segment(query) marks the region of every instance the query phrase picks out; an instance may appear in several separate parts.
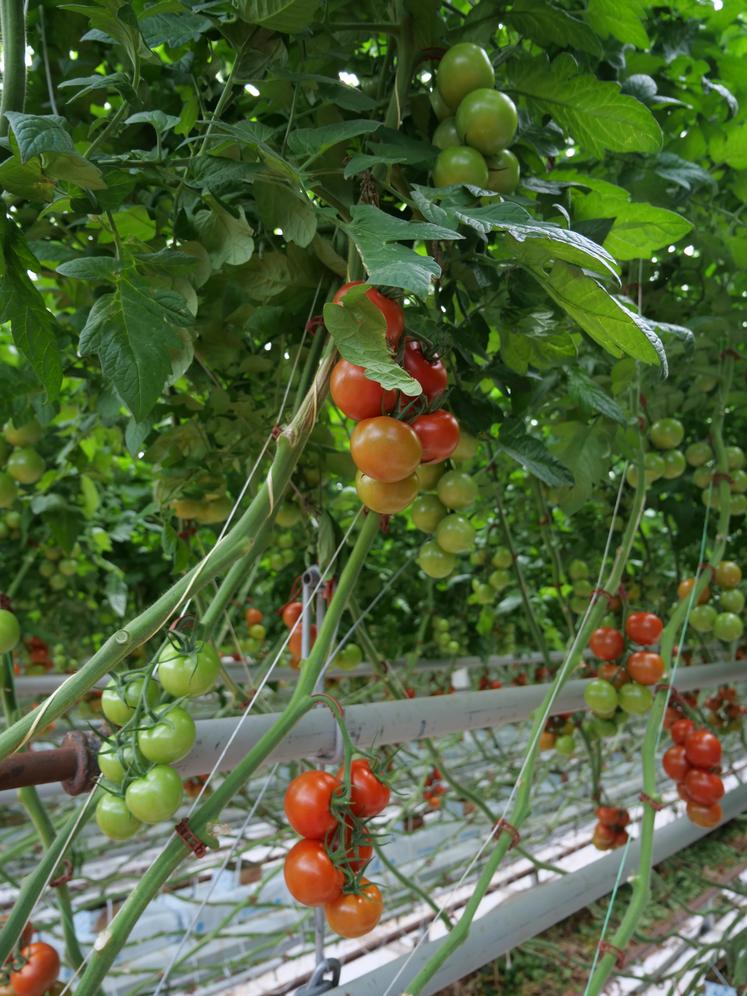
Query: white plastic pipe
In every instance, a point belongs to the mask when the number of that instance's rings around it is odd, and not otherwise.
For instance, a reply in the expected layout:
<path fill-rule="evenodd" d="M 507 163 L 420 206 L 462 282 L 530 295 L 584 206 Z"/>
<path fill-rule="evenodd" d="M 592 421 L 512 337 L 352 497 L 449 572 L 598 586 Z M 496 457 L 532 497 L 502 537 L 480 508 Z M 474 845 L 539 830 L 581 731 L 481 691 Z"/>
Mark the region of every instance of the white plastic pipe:
<path fill-rule="evenodd" d="M 473 922 L 467 938 L 422 990 L 423 996 L 430 996 L 533 937 L 610 892 L 614 885 L 622 857 L 617 850 L 573 873 L 519 894 Z M 391 996 L 401 996 L 408 983 L 443 944 L 444 938 L 421 944 L 390 991 L 389 987 L 408 957 L 403 956 L 367 974 L 329 991 L 329 996 L 381 996 L 385 991 Z M 694 825 L 684 816 L 657 831 L 654 838 L 653 860 L 656 865 L 706 835 L 709 831 Z M 747 808 L 747 785 L 743 785 L 727 794 L 722 801 L 724 820 L 732 819 Z M 639 860 L 639 842 L 635 841 L 628 847 L 622 881 L 636 872 Z"/>

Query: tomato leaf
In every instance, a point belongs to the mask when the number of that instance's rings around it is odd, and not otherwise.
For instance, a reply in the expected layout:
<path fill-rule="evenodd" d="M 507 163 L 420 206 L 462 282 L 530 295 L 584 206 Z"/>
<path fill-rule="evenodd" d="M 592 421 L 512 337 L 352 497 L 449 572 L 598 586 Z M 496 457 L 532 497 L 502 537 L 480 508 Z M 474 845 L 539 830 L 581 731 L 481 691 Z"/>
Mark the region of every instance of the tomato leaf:
<path fill-rule="evenodd" d="M 519 34 L 530 38 L 543 47 L 549 45 L 575 48 L 600 58 L 603 52 L 599 39 L 587 24 L 563 10 L 553 6 L 545 0 L 517 0 L 506 15 L 506 19 Z"/>
<path fill-rule="evenodd" d="M 341 305 L 328 302 L 323 310 L 325 324 L 342 356 L 350 362 L 364 367 L 369 377 L 388 389 L 399 389 L 412 398 L 422 394 L 420 385 L 395 362 L 386 342 L 386 322 L 380 310 L 364 296 L 356 295 L 354 300 L 348 300 L 348 294 Z"/>
<path fill-rule="evenodd" d="M 575 477 L 566 466 L 552 455 L 542 441 L 527 434 L 519 423 L 507 423 L 502 428 L 496 444 L 497 448 L 516 461 L 526 470 L 550 486 L 572 485 Z"/>
<path fill-rule="evenodd" d="M 321 0 L 239 0 L 238 8 L 240 17 L 247 22 L 260 25 L 270 30 L 292 34 L 300 32 L 314 22 Z"/>
<path fill-rule="evenodd" d="M 615 214 L 615 221 L 605 240 L 605 246 L 619 260 L 649 258 L 655 251 L 679 240 L 692 230 L 693 226 L 689 221 L 673 211 L 646 203 L 632 202 L 619 207 Z"/>
<path fill-rule="evenodd" d="M 297 156 L 305 156 L 315 158 L 333 146 L 353 138 L 376 131 L 381 126 L 378 121 L 367 119 L 354 119 L 316 128 L 299 128 L 289 134 L 288 139 L 288 149 Z"/>
<path fill-rule="evenodd" d="M 254 250 L 253 230 L 247 222 L 242 208 L 238 208 L 239 218 L 235 217 L 219 203 L 214 196 L 208 194 L 204 197 L 211 209 L 197 212 L 194 218 L 195 227 L 203 245 L 208 252 L 214 270 L 219 270 L 226 264 L 236 266 L 247 262 L 252 257 Z"/>
<path fill-rule="evenodd" d="M 303 192 L 289 189 L 285 184 L 281 184 L 256 181 L 253 186 L 255 202 L 261 219 L 267 230 L 272 233 L 276 228 L 282 230 L 284 238 L 302 247 L 308 246 L 316 235 L 317 220 L 314 205 Z"/>
<path fill-rule="evenodd" d="M 589 0 L 585 16 L 588 23 L 595 32 L 602 37 L 612 36 L 621 42 L 645 49 L 650 45 L 649 38 L 642 21 L 648 6 L 647 0 L 627 0 L 623 5 L 615 0 Z"/>
<path fill-rule="evenodd" d="M 596 411 L 622 425 L 626 425 L 628 421 L 624 411 L 612 397 L 598 384 L 583 371 L 571 368 L 567 368 L 566 373 L 569 391 L 572 398 L 586 408 Z"/>

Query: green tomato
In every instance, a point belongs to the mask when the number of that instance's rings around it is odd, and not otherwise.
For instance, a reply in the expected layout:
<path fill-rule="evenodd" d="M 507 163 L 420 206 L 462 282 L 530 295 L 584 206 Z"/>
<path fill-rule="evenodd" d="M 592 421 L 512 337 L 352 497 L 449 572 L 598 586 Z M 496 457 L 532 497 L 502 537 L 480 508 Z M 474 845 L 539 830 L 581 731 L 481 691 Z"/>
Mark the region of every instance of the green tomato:
<path fill-rule="evenodd" d="M 716 609 L 711 605 L 706 604 L 694 607 L 690 615 L 690 623 L 695 631 L 701 633 L 707 633 L 712 630 L 718 613 Z"/>
<path fill-rule="evenodd" d="M 363 661 L 363 653 L 359 645 L 354 643 L 347 643 L 338 656 L 338 666 L 347 669 L 352 669 L 358 666 Z"/>
<path fill-rule="evenodd" d="M 679 446 L 684 437 L 684 428 L 681 422 L 674 418 L 664 418 L 656 421 L 651 425 L 648 435 L 652 443 L 656 448 L 664 450 L 670 450 Z"/>
<path fill-rule="evenodd" d="M 494 603 L 495 599 L 495 591 L 489 584 L 479 583 L 476 588 L 474 593 L 476 602 L 481 605 L 489 605 Z"/>
<path fill-rule="evenodd" d="M 575 581 L 588 578 L 589 574 L 589 569 L 586 562 L 575 558 L 570 564 L 568 569 L 568 573 L 571 580 Z"/>
<path fill-rule="evenodd" d="M 434 490 L 438 482 L 445 472 L 445 466 L 442 462 L 441 464 L 422 464 L 417 468 L 416 473 L 418 480 L 418 485 L 421 492 Z"/>
<path fill-rule="evenodd" d="M 449 632 L 451 625 L 450 621 L 443 617 L 435 617 L 433 621 L 433 627 L 434 631 L 439 632 Z"/>
<path fill-rule="evenodd" d="M 496 591 L 504 590 L 511 582 L 511 576 L 509 572 L 505 570 L 497 569 L 491 573 L 488 579 L 489 585 Z"/>
<path fill-rule="evenodd" d="M 605 716 L 610 716 L 618 706 L 618 693 L 614 686 L 606 680 L 597 678 L 590 681 L 585 686 L 583 695 L 586 703 L 593 712 Z"/>
<path fill-rule="evenodd" d="M 664 462 L 664 470 L 663 477 L 666 479 L 675 479 L 681 476 L 684 472 L 687 465 L 685 457 L 681 450 L 677 449 L 671 449 L 666 451 L 661 455 Z"/>
<path fill-rule="evenodd" d="M 569 604 L 572 611 L 579 615 L 584 613 L 588 606 L 588 599 L 577 597 L 572 597 Z"/>
<path fill-rule="evenodd" d="M 713 490 L 705 490 L 701 492 L 701 501 L 703 505 L 717 510 L 720 506 L 720 497 L 717 489 Z"/>
<path fill-rule="evenodd" d="M 0 471 L 0 508 L 8 508 L 13 505 L 18 495 L 18 488 L 16 483 L 10 475 L 4 471 Z"/>
<path fill-rule="evenodd" d="M 617 732 L 617 725 L 613 720 L 594 715 L 589 719 L 588 726 L 596 737 L 601 738 L 612 736 Z"/>
<path fill-rule="evenodd" d="M 685 454 L 687 462 L 694 467 L 699 467 L 711 461 L 713 457 L 713 453 L 709 444 L 705 441 L 701 441 L 690 444 L 686 449 Z"/>
<path fill-rule="evenodd" d="M 252 625 L 249 629 L 249 636 L 260 643 L 266 638 L 266 628 L 260 623 Z"/>
<path fill-rule="evenodd" d="M 55 591 L 61 591 L 67 588 L 68 584 L 67 580 L 63 574 L 55 573 L 49 577 L 49 586 Z"/>
<path fill-rule="evenodd" d="M 435 540 L 441 548 L 449 553 L 458 554 L 468 553 L 474 547 L 475 537 L 475 530 L 466 518 L 456 513 L 452 513 L 444 517 L 437 526 L 435 534 Z"/>
<path fill-rule="evenodd" d="M 484 549 L 479 549 L 472 552 L 470 556 L 470 564 L 473 566 L 483 566 L 487 561 L 487 551 Z"/>
<path fill-rule="evenodd" d="M 506 547 L 498 547 L 494 552 L 491 559 L 492 566 L 499 569 L 506 569 L 512 566 L 513 562 L 513 557 L 510 550 Z"/>
<path fill-rule="evenodd" d="M 47 561 L 43 561 L 39 564 L 38 571 L 39 575 L 45 578 L 50 578 L 57 573 L 54 563 Z"/>
<path fill-rule="evenodd" d="M 488 180 L 488 169 L 484 159 L 480 152 L 467 146 L 457 146 L 444 149 L 439 153 L 433 168 L 433 178 L 434 186 L 441 187 L 459 184 L 465 184 L 485 188 Z"/>
<path fill-rule="evenodd" d="M 729 470 L 741 470 L 745 464 L 745 454 L 741 447 L 734 445 L 726 446 L 726 453 Z"/>
<path fill-rule="evenodd" d="M 450 458 L 454 463 L 468 462 L 476 457 L 479 447 L 479 442 L 473 435 L 461 429 L 458 443 Z"/>
<path fill-rule="evenodd" d="M 478 493 L 477 485 L 472 477 L 466 473 L 459 471 L 449 471 L 439 480 L 437 488 L 438 499 L 448 508 L 456 510 L 464 509 L 472 505 L 476 500 Z"/>
<path fill-rule="evenodd" d="M 460 644 L 455 640 L 450 640 L 446 648 L 452 656 L 458 654 L 460 650 Z"/>
<path fill-rule="evenodd" d="M 278 551 L 279 552 L 272 553 L 269 558 L 269 565 L 272 571 L 277 572 L 283 569 L 285 562 L 282 552 Z"/>
<path fill-rule="evenodd" d="M 456 126 L 454 117 L 448 117 L 442 120 L 435 130 L 432 137 L 432 144 L 441 150 L 452 147 L 461 145 L 461 141 Z"/>
<path fill-rule="evenodd" d="M 747 472 L 741 469 L 737 469 L 731 474 L 732 480 L 731 489 L 733 493 L 741 494 L 747 492 Z"/>
<path fill-rule="evenodd" d="M 487 163 L 489 171 L 487 189 L 500 194 L 510 194 L 514 193 L 519 184 L 520 176 L 520 165 L 516 156 L 509 149 L 503 149 L 497 157 L 489 159 Z"/>
<path fill-rule="evenodd" d="M 730 497 L 729 507 L 730 515 L 733 516 L 744 515 L 747 511 L 747 496 L 743 494 L 735 494 Z"/>
<path fill-rule="evenodd" d="M 467 95 L 476 89 L 493 87 L 495 83 L 495 74 L 487 52 L 482 47 L 470 42 L 460 42 L 451 47 L 444 55 L 437 68 L 436 77 L 437 88 L 446 106 L 456 109 Z"/>
<path fill-rule="evenodd" d="M 41 439 L 42 433 L 42 427 L 36 419 L 32 418 L 29 422 L 17 427 L 10 420 L 6 423 L 3 430 L 3 434 L 7 442 L 16 447 L 33 446 Z"/>
<path fill-rule="evenodd" d="M 426 533 L 433 533 L 441 520 L 446 516 L 446 509 L 436 496 L 431 494 L 426 494 L 418 497 L 411 507 L 412 520 L 416 528 Z"/>
<path fill-rule="evenodd" d="M 59 561 L 57 570 L 64 576 L 71 576 L 77 573 L 77 565 L 76 561 L 68 558 L 66 558 Z"/>
<path fill-rule="evenodd" d="M 708 466 L 699 466 L 694 471 L 692 477 L 693 482 L 698 488 L 703 489 L 707 488 L 711 481 L 713 471 Z"/>
<path fill-rule="evenodd" d="M 11 510 L 6 513 L 5 518 L 5 524 L 12 530 L 19 530 L 21 523 L 21 513 L 15 510 Z"/>
<path fill-rule="evenodd" d="M 623 711 L 628 714 L 635 715 L 641 715 L 645 713 L 650 709 L 653 702 L 653 696 L 648 687 L 639 684 L 635 682 L 629 682 L 621 687 L 618 692 L 619 704 Z"/>
<path fill-rule="evenodd" d="M 182 653 L 168 642 L 161 651 L 158 658 L 157 673 L 158 679 L 165 690 L 175 697 L 202 695 L 211 689 L 217 680 L 220 670 L 220 659 L 214 648 L 208 644 L 204 644 L 190 653 Z"/>
<path fill-rule="evenodd" d="M 138 677 L 125 683 L 122 695 L 118 690 L 115 679 L 111 680 L 105 688 L 102 695 L 102 710 L 106 718 L 112 723 L 118 726 L 124 726 L 133 715 L 142 693 L 145 681 L 144 677 Z M 147 699 L 149 707 L 155 705 L 159 696 L 158 688 L 154 681 L 149 681 Z"/>
<path fill-rule="evenodd" d="M 15 449 L 8 460 L 5 468 L 12 478 L 23 484 L 34 484 L 41 478 L 46 468 L 45 460 L 32 448 L 25 447 Z"/>
<path fill-rule="evenodd" d="M 434 88 L 429 95 L 430 101 L 435 115 L 439 121 L 453 116 L 453 110 L 446 103 L 442 97 L 438 89 Z"/>
<path fill-rule="evenodd" d="M 181 706 L 168 706 L 158 712 L 158 721 L 139 730 L 138 735 L 138 746 L 145 759 L 160 764 L 166 764 L 180 760 L 188 754 L 193 747 L 196 736 L 196 728 L 192 716 Z"/>
<path fill-rule="evenodd" d="M 570 756 L 574 753 L 575 747 L 575 740 L 572 734 L 564 734 L 556 738 L 554 745 L 556 752 L 564 756 Z"/>
<path fill-rule="evenodd" d="M 663 475 L 665 468 L 664 460 L 657 452 L 647 452 L 644 456 L 644 471 L 645 481 L 647 485 L 652 483 Z M 632 487 L 636 487 L 638 482 L 638 469 L 636 465 L 629 464 L 626 474 L 626 479 Z"/>
<path fill-rule="evenodd" d="M 738 589 L 729 589 L 721 592 L 719 600 L 720 606 L 723 611 L 734 613 L 738 613 L 743 610 L 745 603 L 745 595 Z"/>
<path fill-rule="evenodd" d="M 572 587 L 574 595 L 579 598 L 590 598 L 593 588 L 591 581 L 587 577 L 574 582 Z"/>
<path fill-rule="evenodd" d="M 459 104 L 456 115 L 456 127 L 462 142 L 487 156 L 495 156 L 510 145 L 515 136 L 518 124 L 518 117 L 515 105 L 511 99 L 501 92 L 491 88 L 481 88 L 471 91 Z"/>
<path fill-rule="evenodd" d="M 20 625 L 16 616 L 8 610 L 4 609 L 0 609 L 0 653 L 10 653 L 18 644 L 21 636 Z"/>
<path fill-rule="evenodd" d="M 739 616 L 732 612 L 720 612 L 716 617 L 713 627 L 713 633 L 716 638 L 725 642 L 730 642 L 740 638 L 743 631 L 743 625 Z"/>
<path fill-rule="evenodd" d="M 291 549 L 295 544 L 295 539 L 292 533 L 288 532 L 283 532 L 276 537 L 275 542 L 278 548 L 282 550 Z"/>
<path fill-rule="evenodd" d="M 174 768 L 159 763 L 149 770 L 146 775 L 131 782 L 126 790 L 125 799 L 128 810 L 136 819 L 149 824 L 157 823 L 172 817 L 181 803 L 183 790 L 181 778 Z"/>
<path fill-rule="evenodd" d="M 417 563 L 426 575 L 435 579 L 443 579 L 452 573 L 457 563 L 457 557 L 444 550 L 434 541 L 427 541 L 421 548 L 417 557 Z"/>
<path fill-rule="evenodd" d="M 124 779 L 127 773 L 127 769 L 120 758 L 117 753 L 116 744 L 112 741 L 104 741 L 98 752 L 97 758 L 100 771 L 108 780 L 116 784 L 120 784 Z M 131 763 L 131 756 L 132 752 L 130 748 L 125 748 L 125 756 L 129 754 Z"/>
<path fill-rule="evenodd" d="M 142 822 L 133 816 L 122 797 L 107 793 L 101 797 L 97 804 L 95 815 L 96 822 L 102 833 L 114 840 L 128 840 L 141 828 Z"/>
<path fill-rule="evenodd" d="M 300 522 L 302 515 L 301 511 L 295 503 L 288 501 L 281 504 L 277 511 L 275 520 L 278 526 L 284 529 L 288 529 Z"/>

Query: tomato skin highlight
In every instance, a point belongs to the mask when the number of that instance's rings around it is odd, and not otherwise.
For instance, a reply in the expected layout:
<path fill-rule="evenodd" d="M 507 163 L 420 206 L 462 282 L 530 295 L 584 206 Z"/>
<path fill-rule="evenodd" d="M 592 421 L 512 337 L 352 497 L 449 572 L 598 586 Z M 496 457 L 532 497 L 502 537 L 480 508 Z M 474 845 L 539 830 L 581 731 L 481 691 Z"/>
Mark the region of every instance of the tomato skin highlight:
<path fill-rule="evenodd" d="M 694 730 L 686 738 L 684 748 L 688 762 L 695 767 L 707 768 L 719 765 L 721 758 L 721 745 L 719 739 L 714 734 L 707 730 Z"/>
<path fill-rule="evenodd" d="M 599 659 L 605 661 L 614 661 L 622 655 L 625 646 L 623 635 L 619 630 L 609 627 L 600 627 L 592 633 L 588 645 L 593 654 Z"/>
<path fill-rule="evenodd" d="M 414 473 L 420 463 L 422 455 L 422 448 L 417 435 L 409 425 L 387 416 L 380 416 L 363 420 L 357 424 L 351 435 L 350 446 L 351 455 L 356 466 L 361 472 L 375 480 L 390 483 L 400 481 Z"/>
<path fill-rule="evenodd" d="M 330 394 L 337 407 L 348 417 L 357 421 L 375 417 L 392 411 L 397 401 L 397 390 L 385 390 L 379 383 L 367 377 L 364 368 L 341 359 L 336 364 L 330 377 Z"/>
<path fill-rule="evenodd" d="M 404 311 L 399 303 L 387 297 L 374 287 L 370 287 L 364 295 L 382 312 L 386 322 L 386 336 L 389 346 L 395 350 L 405 329 Z M 351 288 L 362 285 L 365 281 L 352 281 L 341 286 L 334 296 L 333 303 L 339 304 Z"/>
<path fill-rule="evenodd" d="M 325 914 L 329 928 L 342 937 L 353 938 L 367 934 L 377 925 L 383 910 L 383 901 L 378 887 L 364 879 L 361 883 L 362 889 L 361 894 L 357 895 L 343 893 L 336 901 L 325 905 Z"/>
<path fill-rule="evenodd" d="M 296 623 L 302 615 L 303 607 L 301 602 L 297 601 L 286 603 L 282 611 L 282 620 L 285 626 L 289 629 L 293 629 Z"/>
<path fill-rule="evenodd" d="M 636 612 L 627 617 L 625 626 L 628 637 L 637 644 L 646 646 L 656 644 L 664 627 L 660 618 L 653 613 L 645 612 Z"/>
<path fill-rule="evenodd" d="M 643 685 L 655 685 L 663 676 L 665 668 L 665 663 L 662 657 L 657 653 L 645 651 L 638 651 L 631 654 L 626 664 L 627 673 L 633 680 Z"/>
<path fill-rule="evenodd" d="M 352 813 L 362 819 L 366 819 L 377 815 L 383 811 L 389 803 L 390 795 L 390 788 L 381 781 L 371 769 L 369 760 L 365 758 L 354 758 L 351 764 L 350 780 L 351 784 L 351 797 L 350 806 Z M 340 767 L 337 773 L 337 777 L 341 783 L 344 773 L 344 767 Z"/>
<path fill-rule="evenodd" d="M 710 806 L 718 802 L 726 794 L 722 779 L 717 775 L 693 767 L 686 775 L 683 783 L 691 800 L 701 805 Z"/>
<path fill-rule="evenodd" d="M 455 450 L 458 444 L 460 433 L 458 421 L 452 414 L 443 409 L 436 410 L 416 417 L 411 424 L 421 444 L 422 450 L 421 463 L 440 463 L 449 458 Z"/>
<path fill-rule="evenodd" d="M 44 942 L 35 942 L 22 949 L 21 954 L 27 961 L 21 970 L 10 974 L 10 984 L 13 991 L 19 996 L 42 996 L 56 981 L 59 975 L 60 967 L 60 958 L 55 948 Z"/>
<path fill-rule="evenodd" d="M 344 879 L 343 871 L 336 867 L 325 850 L 324 846 L 319 840 L 302 839 L 293 846 L 286 856 L 284 867 L 284 879 L 289 892 L 300 903 L 307 906 L 321 906 L 334 901 L 341 895 Z"/>
<path fill-rule="evenodd" d="M 448 375 L 445 367 L 441 360 L 436 356 L 430 361 L 425 357 L 420 342 L 408 336 L 405 341 L 405 350 L 403 360 L 404 369 L 420 384 L 424 395 L 430 402 L 446 390 L 448 383 Z"/>
<path fill-rule="evenodd" d="M 694 729 L 694 724 L 692 720 L 686 718 L 679 719 L 671 724 L 670 733 L 673 743 L 678 744 L 684 744 L 688 736 Z"/>
<path fill-rule="evenodd" d="M 313 840 L 323 840 L 326 835 L 337 827 L 337 821 L 330 810 L 330 804 L 334 793 L 340 786 L 340 780 L 329 773 L 319 770 L 305 771 L 291 781 L 285 793 L 284 808 L 289 824 L 300 836 Z"/>
<path fill-rule="evenodd" d="M 678 782 L 683 781 L 685 777 L 690 769 L 690 765 L 687 759 L 684 745 L 674 745 L 665 752 L 662 759 L 662 766 L 667 775 L 674 780 Z"/>

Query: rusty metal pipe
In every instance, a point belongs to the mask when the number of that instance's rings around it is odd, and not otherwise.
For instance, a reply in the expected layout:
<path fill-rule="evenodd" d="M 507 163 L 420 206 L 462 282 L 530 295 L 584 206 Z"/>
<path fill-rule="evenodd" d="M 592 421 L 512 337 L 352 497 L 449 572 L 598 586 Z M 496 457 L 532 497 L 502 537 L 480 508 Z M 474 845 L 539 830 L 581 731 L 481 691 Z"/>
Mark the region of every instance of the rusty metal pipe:
<path fill-rule="evenodd" d="M 77 795 L 89 790 L 95 782 L 98 772 L 96 757 L 98 742 L 94 736 L 77 731 L 67 733 L 60 748 L 39 750 L 28 750 L 12 755 L 0 762 L 0 789 L 14 789 L 28 786 L 60 782 L 65 792 L 71 795 Z"/>

